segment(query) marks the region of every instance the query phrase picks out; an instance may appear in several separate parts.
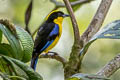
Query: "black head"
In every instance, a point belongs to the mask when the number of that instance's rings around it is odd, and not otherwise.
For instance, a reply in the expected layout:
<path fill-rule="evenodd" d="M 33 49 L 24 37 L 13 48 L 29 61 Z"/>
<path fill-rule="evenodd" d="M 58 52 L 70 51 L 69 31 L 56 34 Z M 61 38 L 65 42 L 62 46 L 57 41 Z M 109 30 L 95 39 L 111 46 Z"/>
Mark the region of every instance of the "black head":
<path fill-rule="evenodd" d="M 70 16 L 66 14 L 65 14 L 61 11 L 55 11 L 57 10 L 53 11 L 47 16 L 47 21 L 54 21 L 52 20 L 59 18 L 57 17 L 61 17 L 64 18 Z"/>

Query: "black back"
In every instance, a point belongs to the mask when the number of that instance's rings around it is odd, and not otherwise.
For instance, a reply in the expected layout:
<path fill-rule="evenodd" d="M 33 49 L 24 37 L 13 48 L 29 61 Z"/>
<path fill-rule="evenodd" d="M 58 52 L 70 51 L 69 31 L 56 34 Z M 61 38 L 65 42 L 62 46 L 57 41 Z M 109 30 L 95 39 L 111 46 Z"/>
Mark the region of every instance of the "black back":
<path fill-rule="evenodd" d="M 47 42 L 48 41 L 51 39 L 53 39 L 49 37 L 50 32 L 52 31 L 55 25 L 56 24 L 52 22 L 50 23 L 45 22 L 40 28 L 35 39 L 34 46 L 34 52 L 33 53 L 42 53 L 40 51 L 44 46 Z M 34 55 L 35 54 L 33 54 L 33 55 Z"/>

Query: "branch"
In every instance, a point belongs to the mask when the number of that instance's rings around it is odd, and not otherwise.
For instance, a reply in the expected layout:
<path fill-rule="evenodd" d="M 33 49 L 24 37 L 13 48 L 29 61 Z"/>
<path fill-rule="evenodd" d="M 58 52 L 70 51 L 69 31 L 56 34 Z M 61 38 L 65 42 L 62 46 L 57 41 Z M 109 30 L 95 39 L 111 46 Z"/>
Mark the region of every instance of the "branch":
<path fill-rule="evenodd" d="M 113 58 L 115 59 L 113 59 L 108 63 L 99 71 L 98 70 L 97 75 L 106 76 L 104 77 L 109 77 L 120 68 L 120 54 L 118 54 L 118 55 Z"/>
<path fill-rule="evenodd" d="M 113 0 L 102 0 L 100 5 L 97 11 L 90 24 L 87 29 L 83 34 L 81 37 L 81 38 L 84 42 L 85 45 L 89 40 L 90 40 L 93 35 L 97 33 L 103 23 L 103 22 L 110 7 Z"/>
<path fill-rule="evenodd" d="M 78 25 L 74 15 L 74 13 L 70 4 L 69 0 L 63 0 L 68 11 L 69 12 L 72 23 L 74 32 L 74 37 L 75 43 L 78 43 L 79 45 L 80 39 L 80 35 Z"/>
<path fill-rule="evenodd" d="M 60 56 L 55 52 L 47 52 L 49 53 L 42 54 L 38 57 L 41 58 L 49 58 L 54 59 L 62 63 L 64 67 L 64 65 L 65 65 L 67 61 L 62 57 Z"/>
<path fill-rule="evenodd" d="M 73 6 L 80 4 L 87 3 L 91 1 L 94 1 L 92 0 L 78 0 L 70 3 L 72 7 Z M 61 2 L 59 2 L 55 0 L 51 0 L 51 2 L 55 3 L 57 7 L 66 7 L 64 6 L 66 5 Z"/>
<path fill-rule="evenodd" d="M 70 4 L 69 0 L 63 0 L 68 11 L 69 12 L 73 27 L 74 37 L 74 43 L 72 47 L 72 50 L 70 54 L 69 63 L 68 61 L 64 68 L 64 72 L 65 78 L 66 79 L 72 75 L 78 72 L 79 70 L 78 71 L 79 61 L 79 56 L 78 56 L 80 51 L 82 47 L 82 42 L 81 44 L 82 41 L 80 39 L 80 35 L 78 26 L 75 18 L 73 10 Z"/>
<path fill-rule="evenodd" d="M 75 17 L 71 17 L 73 25 L 74 34 L 75 40 L 74 44 L 72 48 L 72 52 L 70 54 L 69 62 L 67 63 L 64 69 L 65 74 L 65 78 L 67 78 L 76 73 L 82 72 L 80 71 L 81 67 L 81 62 L 79 58 L 79 53 L 81 49 L 82 46 L 83 48 L 83 44 L 88 42 L 93 35 L 98 31 L 102 24 L 108 11 L 110 6 L 112 2 L 112 0 L 102 0 L 100 5 L 91 23 L 88 28 L 83 34 L 81 38 L 79 38 L 79 30 L 77 24 L 76 26 L 76 22 L 74 22 Z M 68 0 L 64 0 L 66 7 L 70 13 L 71 16 L 73 13 L 72 9 Z"/>
<path fill-rule="evenodd" d="M 26 27 L 25 25 L 25 29 L 31 36 L 31 32 L 28 26 L 29 22 L 31 18 L 31 14 L 32 10 L 33 0 L 31 0 L 31 1 L 26 11 L 25 16 L 25 23 Z"/>

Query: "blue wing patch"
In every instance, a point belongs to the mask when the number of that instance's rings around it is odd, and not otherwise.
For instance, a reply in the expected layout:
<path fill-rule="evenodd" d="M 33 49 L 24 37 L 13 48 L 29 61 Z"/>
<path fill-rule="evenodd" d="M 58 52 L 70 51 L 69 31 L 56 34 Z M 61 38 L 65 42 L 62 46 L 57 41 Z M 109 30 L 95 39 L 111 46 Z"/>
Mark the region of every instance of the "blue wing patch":
<path fill-rule="evenodd" d="M 51 32 L 49 36 L 55 35 L 59 34 L 59 27 L 56 23 L 55 26 Z"/>
<path fill-rule="evenodd" d="M 43 51 L 47 48 L 52 44 L 54 40 L 50 40 L 52 41 L 48 41 L 45 45 L 40 51 L 42 52 Z"/>

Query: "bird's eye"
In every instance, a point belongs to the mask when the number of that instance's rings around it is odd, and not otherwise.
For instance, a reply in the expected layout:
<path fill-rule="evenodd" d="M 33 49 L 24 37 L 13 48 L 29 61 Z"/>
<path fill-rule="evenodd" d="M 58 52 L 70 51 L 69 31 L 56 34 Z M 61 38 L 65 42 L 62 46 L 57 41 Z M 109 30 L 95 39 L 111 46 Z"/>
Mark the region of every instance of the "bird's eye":
<path fill-rule="evenodd" d="M 62 14 L 60 13 L 58 13 L 58 16 L 62 16 Z"/>

